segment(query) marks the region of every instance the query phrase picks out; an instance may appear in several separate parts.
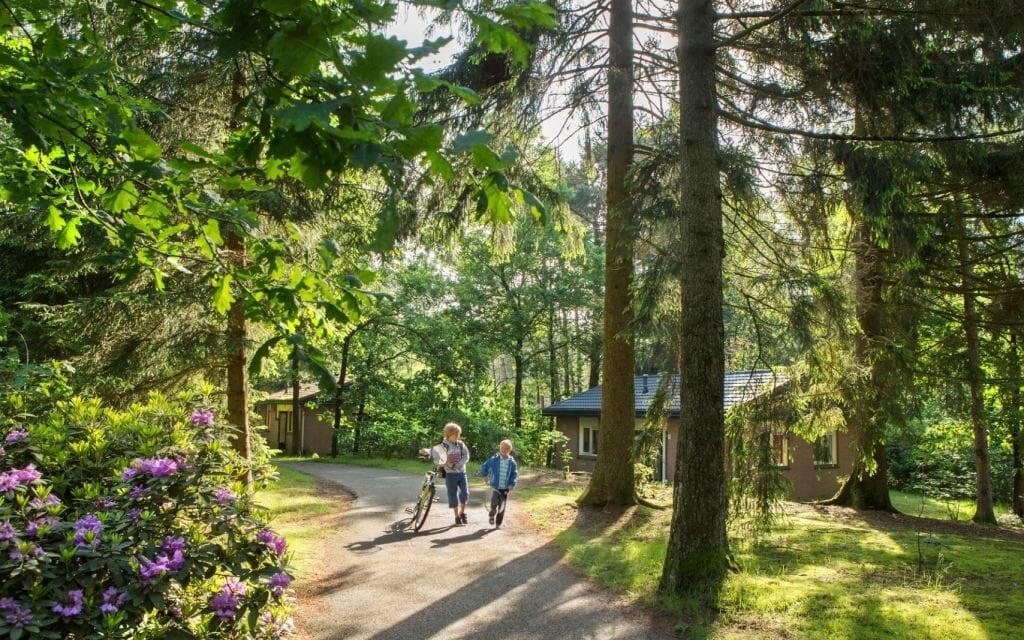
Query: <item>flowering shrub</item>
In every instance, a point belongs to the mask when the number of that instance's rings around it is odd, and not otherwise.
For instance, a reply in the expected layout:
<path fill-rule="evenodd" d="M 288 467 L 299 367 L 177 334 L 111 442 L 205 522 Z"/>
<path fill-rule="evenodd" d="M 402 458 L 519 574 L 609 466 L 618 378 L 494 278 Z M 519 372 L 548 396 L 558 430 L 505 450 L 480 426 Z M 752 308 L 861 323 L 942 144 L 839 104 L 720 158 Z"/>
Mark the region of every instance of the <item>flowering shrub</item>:
<path fill-rule="evenodd" d="M 265 461 L 250 465 L 234 453 L 227 438 L 230 431 L 205 407 L 193 410 L 195 399 L 170 400 L 156 395 L 146 404 L 119 411 L 79 397 L 53 401 L 32 417 L 24 411 L 39 400 L 11 391 L 0 402 L 6 403 L 0 434 L 0 638 L 275 638 L 290 633 L 288 590 L 290 579 L 285 569 L 286 543 L 258 517 L 238 480 L 248 468 L 261 483 L 269 476 Z"/>

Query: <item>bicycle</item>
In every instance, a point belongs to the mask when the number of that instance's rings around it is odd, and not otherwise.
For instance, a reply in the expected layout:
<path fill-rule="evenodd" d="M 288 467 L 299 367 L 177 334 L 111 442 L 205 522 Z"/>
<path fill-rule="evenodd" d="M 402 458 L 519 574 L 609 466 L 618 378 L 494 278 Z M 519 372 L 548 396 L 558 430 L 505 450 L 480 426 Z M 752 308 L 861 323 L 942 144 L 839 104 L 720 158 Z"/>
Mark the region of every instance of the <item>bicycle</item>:
<path fill-rule="evenodd" d="M 421 449 L 419 458 L 433 461 L 433 468 L 425 474 L 421 485 L 416 504 L 413 508 L 405 510 L 413 516 L 411 524 L 413 531 L 418 532 L 424 524 L 434 501 L 436 492 L 435 480 L 446 458 L 446 454 L 442 446 L 438 445 L 431 449 Z"/>
<path fill-rule="evenodd" d="M 434 481 L 438 473 L 438 467 L 436 466 L 431 470 L 426 473 L 423 480 L 415 507 L 410 510 L 412 517 L 412 530 L 418 532 L 425 522 L 435 498 L 436 489 Z"/>

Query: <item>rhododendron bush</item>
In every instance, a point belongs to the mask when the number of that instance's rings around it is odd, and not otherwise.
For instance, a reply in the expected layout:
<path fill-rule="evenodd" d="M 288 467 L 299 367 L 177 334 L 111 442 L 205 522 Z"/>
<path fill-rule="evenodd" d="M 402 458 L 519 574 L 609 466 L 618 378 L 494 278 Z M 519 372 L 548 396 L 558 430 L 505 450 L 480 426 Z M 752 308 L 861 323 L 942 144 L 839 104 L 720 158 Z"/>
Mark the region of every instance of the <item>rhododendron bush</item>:
<path fill-rule="evenodd" d="M 4 415 L 0 428 L 0 638 L 275 638 L 290 633 L 286 541 L 269 528 L 238 481 L 249 468 L 259 484 L 269 479 L 265 456 L 250 464 L 233 453 L 228 438 L 232 432 L 200 398 L 152 396 L 146 404 L 115 411 L 96 400 L 68 397 L 58 378 L 38 369 L 36 380 L 16 386 L 8 374 L 2 387 Z"/>

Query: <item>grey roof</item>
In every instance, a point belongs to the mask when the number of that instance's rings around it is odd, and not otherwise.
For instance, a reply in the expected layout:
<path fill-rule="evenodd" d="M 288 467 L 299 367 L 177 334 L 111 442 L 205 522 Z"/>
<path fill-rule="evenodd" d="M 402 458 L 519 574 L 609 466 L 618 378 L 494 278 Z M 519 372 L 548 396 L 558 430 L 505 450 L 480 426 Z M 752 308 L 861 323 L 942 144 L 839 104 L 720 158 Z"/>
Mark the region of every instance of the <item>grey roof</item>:
<path fill-rule="evenodd" d="M 300 383 L 299 388 L 299 401 L 304 403 L 316 399 L 321 406 L 334 404 L 333 392 L 327 392 L 321 393 L 320 387 L 318 383 Z M 285 403 L 293 401 L 293 392 L 290 386 L 272 393 L 267 397 L 254 403 L 257 406 L 268 404 Z M 352 384 L 351 380 L 346 380 L 343 388 L 348 389 Z"/>
<path fill-rule="evenodd" d="M 724 382 L 724 407 L 727 412 L 732 406 L 749 401 L 760 395 L 774 390 L 786 382 L 787 378 L 780 373 L 767 370 L 751 370 L 725 373 Z M 544 408 L 542 414 L 546 416 L 571 415 L 590 416 L 599 416 L 601 412 L 601 384 L 588 390 L 569 397 Z M 661 382 L 662 375 L 636 375 L 634 381 L 636 416 L 641 417 L 645 415 Z M 678 417 L 680 404 L 679 397 L 679 376 L 674 374 L 670 383 L 673 388 L 673 397 L 668 412 L 670 417 Z"/>

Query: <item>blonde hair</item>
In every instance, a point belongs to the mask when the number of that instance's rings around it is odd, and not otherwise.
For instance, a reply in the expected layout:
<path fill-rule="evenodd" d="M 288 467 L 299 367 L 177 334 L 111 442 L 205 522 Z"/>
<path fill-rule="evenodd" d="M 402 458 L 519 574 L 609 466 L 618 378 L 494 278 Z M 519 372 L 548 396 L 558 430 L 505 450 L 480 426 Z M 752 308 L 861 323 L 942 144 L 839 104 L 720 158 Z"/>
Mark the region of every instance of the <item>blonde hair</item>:
<path fill-rule="evenodd" d="M 510 453 L 513 449 L 513 445 L 510 439 L 505 439 L 500 442 L 498 446 L 499 450 L 501 450 L 507 447 Z"/>
<path fill-rule="evenodd" d="M 455 434 L 461 436 L 462 428 L 458 424 L 453 422 L 448 422 L 444 427 L 443 432 L 445 437 L 448 438 L 451 434 Z"/>

